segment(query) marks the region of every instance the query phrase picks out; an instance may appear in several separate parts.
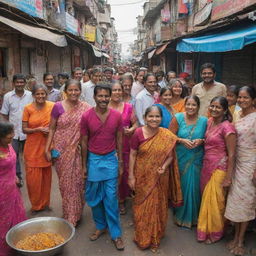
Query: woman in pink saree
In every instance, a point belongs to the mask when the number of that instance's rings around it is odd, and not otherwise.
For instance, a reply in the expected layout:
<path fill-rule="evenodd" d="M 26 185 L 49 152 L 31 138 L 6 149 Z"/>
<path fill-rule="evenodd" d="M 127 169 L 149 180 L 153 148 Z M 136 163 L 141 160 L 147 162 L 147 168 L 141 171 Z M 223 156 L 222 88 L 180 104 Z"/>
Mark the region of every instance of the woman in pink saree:
<path fill-rule="evenodd" d="M 79 143 L 80 141 L 80 121 L 83 113 L 91 107 L 87 103 L 79 101 L 80 93 L 81 95 L 81 86 L 80 82 L 71 79 L 66 84 L 64 90 L 68 98 L 60 102 L 57 102 L 53 108 L 51 116 L 50 127 L 46 148 L 46 157 L 50 162 L 55 157 L 55 165 L 59 180 L 59 186 L 62 198 L 63 217 L 75 226 L 76 226 L 81 217 L 84 204 L 83 192 L 84 188 L 84 174 L 82 169 L 81 150 Z"/>
<path fill-rule="evenodd" d="M 112 90 L 111 99 L 109 107 L 121 112 L 122 116 L 123 136 L 123 158 L 124 164 L 123 162 L 124 169 L 122 177 L 120 182 L 119 189 L 119 202 L 120 214 L 122 215 L 126 213 L 125 202 L 126 198 L 129 196 L 131 191 L 128 184 L 129 159 L 130 149 L 130 142 L 131 136 L 134 132 L 137 127 L 137 120 L 134 113 L 133 106 L 129 103 L 123 101 L 123 91 L 124 91 L 122 86 L 119 82 L 115 82 L 112 86 Z"/>
<path fill-rule="evenodd" d="M 226 197 L 227 188 L 231 185 L 231 178 L 235 160 L 236 138 L 236 132 L 232 122 L 232 116 L 228 109 L 228 101 L 223 97 L 214 97 L 210 103 L 209 110 L 211 117 L 208 121 L 205 137 L 205 153 L 203 161 L 203 166 L 201 172 L 201 186 L 202 198 L 198 221 L 197 232 L 197 240 L 209 244 L 216 242 L 222 238 L 224 230 L 224 216 Z"/>
<path fill-rule="evenodd" d="M 11 142 L 14 135 L 13 125 L 8 122 L 0 122 L 0 188 L 0 228 L 0 256 L 7 256 L 11 254 L 11 251 L 5 240 L 5 237 L 8 230 L 20 222 L 24 221 L 26 219 L 25 210 L 19 188 L 17 187 L 18 179 L 16 176 L 16 154 L 14 150 L 11 145 Z"/>

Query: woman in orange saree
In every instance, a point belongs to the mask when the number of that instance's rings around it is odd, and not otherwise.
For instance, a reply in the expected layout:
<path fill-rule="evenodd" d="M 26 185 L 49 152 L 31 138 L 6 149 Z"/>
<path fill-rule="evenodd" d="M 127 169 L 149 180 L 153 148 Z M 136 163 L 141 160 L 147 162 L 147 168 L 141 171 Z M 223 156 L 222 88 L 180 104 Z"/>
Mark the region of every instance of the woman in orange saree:
<path fill-rule="evenodd" d="M 134 240 L 141 249 L 151 248 L 154 253 L 160 245 L 160 240 L 164 235 L 165 229 L 167 224 L 168 210 L 168 200 L 169 192 L 170 176 L 169 168 L 171 162 L 175 159 L 173 150 L 176 142 L 177 137 L 168 130 L 164 128 L 159 127 L 162 117 L 161 109 L 157 106 L 152 106 L 147 109 L 144 117 L 146 125 L 137 129 L 132 137 L 130 158 L 129 175 L 129 185 L 135 192 L 134 204 L 133 209 L 134 214 L 135 234 Z M 176 204 L 181 202 L 182 198 L 178 173 L 178 169 L 174 168 L 176 180 L 173 181 L 177 187 L 176 192 Z"/>

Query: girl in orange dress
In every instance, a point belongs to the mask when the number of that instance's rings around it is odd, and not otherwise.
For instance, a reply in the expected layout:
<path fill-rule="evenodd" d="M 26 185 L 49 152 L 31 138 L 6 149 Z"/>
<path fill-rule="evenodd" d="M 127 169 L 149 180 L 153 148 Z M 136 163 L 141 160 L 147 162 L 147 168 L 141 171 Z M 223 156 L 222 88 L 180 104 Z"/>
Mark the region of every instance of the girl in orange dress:
<path fill-rule="evenodd" d="M 26 174 L 26 179 L 29 198 L 32 206 L 31 211 L 34 213 L 49 208 L 50 201 L 51 181 L 52 177 L 51 162 L 47 161 L 45 154 L 45 148 L 49 127 L 51 113 L 54 103 L 52 102 L 46 101 L 47 95 L 47 88 L 43 85 L 35 85 L 32 91 L 32 94 L 34 98 L 34 102 L 25 106 L 23 114 L 23 124 L 22 122 L 23 131 L 27 136 L 27 137 L 24 149 L 24 154 Z"/>

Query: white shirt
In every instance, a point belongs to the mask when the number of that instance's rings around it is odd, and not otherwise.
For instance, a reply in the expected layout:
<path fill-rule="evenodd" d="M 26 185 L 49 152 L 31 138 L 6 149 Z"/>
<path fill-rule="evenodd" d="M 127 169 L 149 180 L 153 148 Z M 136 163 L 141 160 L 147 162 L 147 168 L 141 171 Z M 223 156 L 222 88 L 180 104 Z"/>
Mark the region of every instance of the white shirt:
<path fill-rule="evenodd" d="M 140 92 L 144 89 L 144 85 L 139 82 L 140 81 L 135 81 L 132 86 L 131 92 L 131 96 L 135 98 L 138 94 Z"/>
<path fill-rule="evenodd" d="M 1 109 L 1 114 L 10 116 L 9 117 L 9 121 L 14 125 L 14 130 L 15 134 L 14 139 L 24 140 L 26 139 L 26 135 L 22 132 L 22 119 L 24 107 L 28 104 L 32 103 L 33 99 L 32 95 L 30 91 L 24 90 L 24 92 L 23 96 L 19 97 L 15 92 L 15 90 L 12 90 L 4 95 L 2 108 Z"/>
<path fill-rule="evenodd" d="M 158 85 L 162 88 L 166 87 L 166 83 L 164 79 L 162 80 L 159 82 L 158 81 Z"/>
<path fill-rule="evenodd" d="M 139 92 L 135 99 L 135 112 L 138 119 L 139 123 L 141 126 L 144 125 L 144 119 L 143 119 L 145 112 L 146 109 L 151 106 L 155 103 L 155 100 L 152 94 L 150 94 L 145 88 L 140 92 Z"/>
<path fill-rule="evenodd" d="M 82 90 L 80 98 L 81 101 L 84 101 L 93 107 L 97 105 L 96 104 L 94 98 L 94 89 L 96 85 L 95 85 L 91 80 L 87 82 L 82 84 Z"/>

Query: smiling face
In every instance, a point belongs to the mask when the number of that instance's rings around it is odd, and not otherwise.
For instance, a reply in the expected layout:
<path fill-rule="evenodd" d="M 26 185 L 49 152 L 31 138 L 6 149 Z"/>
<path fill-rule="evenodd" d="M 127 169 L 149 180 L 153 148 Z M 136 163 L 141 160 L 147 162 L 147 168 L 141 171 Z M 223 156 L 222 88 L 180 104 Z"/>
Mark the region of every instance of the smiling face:
<path fill-rule="evenodd" d="M 108 81 L 112 81 L 113 73 L 110 71 L 105 71 L 104 74 L 105 76 Z"/>
<path fill-rule="evenodd" d="M 209 110 L 210 114 L 213 118 L 217 119 L 221 118 L 220 119 L 224 117 L 224 113 L 225 111 L 221 105 L 219 101 L 215 101 L 211 102 L 211 103 L 209 107 Z"/>
<path fill-rule="evenodd" d="M 60 76 L 59 75 L 58 82 L 60 85 L 64 85 L 68 79 L 64 77 Z"/>
<path fill-rule="evenodd" d="M 95 84 L 99 83 L 101 81 L 102 77 L 102 76 L 101 72 L 97 72 L 91 75 L 91 81 Z"/>
<path fill-rule="evenodd" d="M 201 77 L 204 83 L 208 84 L 213 83 L 214 80 L 216 75 L 212 69 L 210 68 L 206 68 L 204 69 L 203 69 L 201 73 Z"/>
<path fill-rule="evenodd" d="M 51 75 L 47 75 L 44 80 L 45 87 L 46 85 L 48 88 L 51 87 L 49 88 L 53 87 L 54 83 L 54 77 Z"/>
<path fill-rule="evenodd" d="M 139 71 L 138 75 L 137 75 L 136 79 L 139 83 L 143 83 L 143 78 L 145 74 L 145 72 L 143 71 Z"/>
<path fill-rule="evenodd" d="M 96 92 L 98 93 L 94 96 L 94 99 L 98 108 L 103 110 L 107 109 L 109 102 L 110 102 L 110 98 L 111 96 L 109 91 L 105 89 L 100 89 Z"/>
<path fill-rule="evenodd" d="M 151 75 L 147 77 L 147 80 L 146 80 L 144 85 L 148 92 L 150 92 L 152 95 L 157 89 L 157 84 L 155 76 Z"/>
<path fill-rule="evenodd" d="M 83 81 L 84 83 L 89 81 L 90 79 L 89 75 L 90 74 L 87 73 L 83 74 Z"/>
<path fill-rule="evenodd" d="M 47 94 L 45 90 L 43 88 L 39 88 L 39 90 L 38 88 L 33 96 L 35 100 L 36 103 L 40 104 L 44 104 L 47 98 Z"/>
<path fill-rule="evenodd" d="M 67 99 L 71 101 L 78 101 L 81 94 L 81 90 L 79 86 L 75 84 L 69 84 L 65 92 L 66 92 Z"/>
<path fill-rule="evenodd" d="M 160 97 L 160 102 L 164 105 L 165 105 L 169 106 L 171 103 L 172 94 L 170 89 L 167 89 Z"/>
<path fill-rule="evenodd" d="M 175 79 L 176 77 L 176 73 L 175 72 L 171 72 L 167 74 L 167 77 L 168 81 L 171 81 L 171 79 Z"/>
<path fill-rule="evenodd" d="M 153 107 L 145 116 L 144 119 L 146 125 L 147 123 L 147 126 L 154 129 L 159 127 L 162 119 L 161 113 L 159 111 L 157 107 Z"/>
<path fill-rule="evenodd" d="M 236 105 L 237 100 L 237 96 L 235 95 L 236 94 L 230 91 L 227 91 L 227 95 L 226 98 L 228 102 L 228 105 L 231 106 Z"/>
<path fill-rule="evenodd" d="M 81 81 L 83 74 L 82 70 L 76 70 L 73 74 L 73 78 L 78 81 Z"/>
<path fill-rule="evenodd" d="M 181 82 L 178 81 L 177 80 L 171 88 L 171 90 L 173 94 L 173 96 L 181 96 L 182 92 L 182 86 Z"/>
<path fill-rule="evenodd" d="M 13 87 L 14 85 L 15 90 L 20 92 L 24 90 L 25 84 L 25 80 L 23 79 L 18 79 L 13 82 Z"/>
<path fill-rule="evenodd" d="M 197 103 L 194 99 L 190 98 L 186 101 L 185 106 L 185 111 L 188 116 L 194 116 L 198 114 L 199 108 L 198 104 Z"/>
<path fill-rule="evenodd" d="M 237 101 L 238 105 L 244 110 L 249 109 L 252 107 L 253 107 L 253 100 L 250 96 L 249 93 L 245 90 L 240 90 L 239 93 Z"/>
<path fill-rule="evenodd" d="M 112 87 L 112 89 L 111 100 L 115 102 L 120 102 L 122 99 L 123 94 L 123 90 L 120 84 L 119 83 L 115 83 Z"/>
<path fill-rule="evenodd" d="M 123 79 L 122 86 L 123 84 L 123 89 L 125 94 L 130 95 L 131 94 L 132 82 L 130 79 L 125 79 L 124 81 Z"/>

